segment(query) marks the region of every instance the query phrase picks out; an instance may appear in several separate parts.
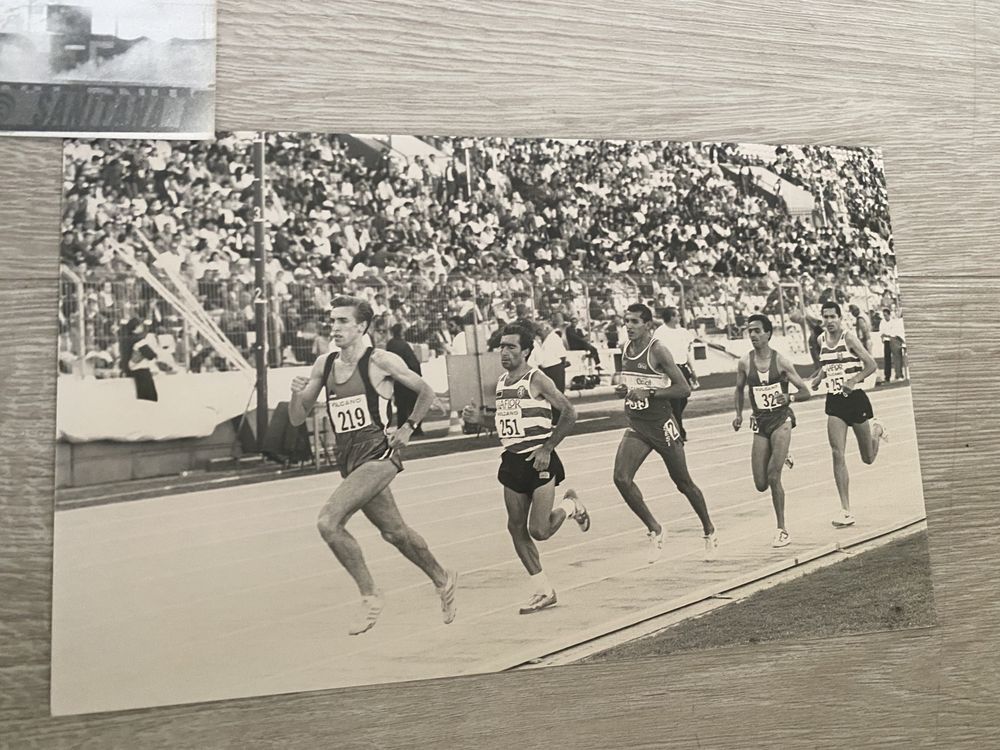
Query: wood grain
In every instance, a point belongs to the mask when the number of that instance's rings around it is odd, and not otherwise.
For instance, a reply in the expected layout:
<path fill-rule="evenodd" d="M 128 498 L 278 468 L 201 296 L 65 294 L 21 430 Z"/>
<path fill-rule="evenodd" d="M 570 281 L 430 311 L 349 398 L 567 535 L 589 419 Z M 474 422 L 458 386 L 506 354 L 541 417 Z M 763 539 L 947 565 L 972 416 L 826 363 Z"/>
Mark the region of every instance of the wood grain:
<path fill-rule="evenodd" d="M 1000 429 L 993 415 L 1000 388 L 994 373 L 1000 358 L 997 186 L 1000 182 L 1000 14 L 995 4 L 967 2 L 662 3 L 474 2 L 286 3 L 281 14 L 262 0 L 226 0 L 219 5 L 218 124 L 220 128 L 617 137 L 865 144 L 883 146 L 904 292 L 939 624 L 935 629 L 689 653 L 653 660 L 57 719 L 47 716 L 60 150 L 56 141 L 0 139 L 0 477 L 0 739 L 0 746 L 69 747 L 550 747 L 989 747 L 1000 737 L 1000 657 L 997 652 Z"/>

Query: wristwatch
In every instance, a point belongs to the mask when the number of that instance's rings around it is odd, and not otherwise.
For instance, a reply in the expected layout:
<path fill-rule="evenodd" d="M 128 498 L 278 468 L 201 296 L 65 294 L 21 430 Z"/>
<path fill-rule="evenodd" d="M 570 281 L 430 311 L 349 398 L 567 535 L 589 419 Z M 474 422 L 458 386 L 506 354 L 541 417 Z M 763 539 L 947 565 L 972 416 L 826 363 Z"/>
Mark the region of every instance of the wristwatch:
<path fill-rule="evenodd" d="M 419 428 L 419 424 L 414 422 L 412 419 L 407 419 L 405 423 L 406 425 L 410 426 L 413 431 L 415 431 Z"/>

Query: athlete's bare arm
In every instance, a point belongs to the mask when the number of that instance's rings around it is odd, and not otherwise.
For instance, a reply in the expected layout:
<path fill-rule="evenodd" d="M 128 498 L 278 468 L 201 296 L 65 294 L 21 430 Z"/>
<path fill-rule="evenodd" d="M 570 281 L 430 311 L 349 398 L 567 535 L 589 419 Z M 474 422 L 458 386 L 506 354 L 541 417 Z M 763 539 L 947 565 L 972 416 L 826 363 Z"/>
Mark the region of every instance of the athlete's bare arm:
<path fill-rule="evenodd" d="M 552 434 L 545 444 L 551 452 L 571 431 L 577 419 L 577 413 L 574 406 L 564 394 L 560 392 L 552 380 L 538 369 L 531 379 L 531 383 L 537 394 L 546 400 L 552 407 L 560 412 L 559 422 L 554 428 Z"/>
<path fill-rule="evenodd" d="M 855 334 L 848 332 L 845 335 L 845 342 L 849 350 L 858 356 L 861 360 L 864 368 L 861 373 L 858 373 L 846 380 L 842 387 L 843 390 L 849 393 L 858 385 L 877 370 L 877 365 L 871 355 L 860 342 Z"/>
<path fill-rule="evenodd" d="M 777 356 L 777 365 L 779 372 L 785 372 L 789 382 L 796 386 L 797 391 L 794 395 L 796 401 L 804 401 L 810 399 L 812 394 L 810 388 L 796 370 L 790 361 L 785 357 L 779 353 Z"/>
<path fill-rule="evenodd" d="M 304 424 L 309 415 L 312 411 L 324 385 L 322 381 L 327 355 L 322 355 L 315 361 L 309 376 L 296 376 L 291 382 L 291 397 L 289 405 L 289 419 L 292 425 L 297 426 Z"/>
<path fill-rule="evenodd" d="M 741 358 L 738 364 L 735 391 L 735 407 L 736 415 L 733 421 L 733 428 L 736 432 L 740 429 L 743 419 L 742 415 L 744 406 L 744 401 L 745 389 L 749 365 L 749 353 Z"/>
<path fill-rule="evenodd" d="M 653 365 L 670 379 L 671 384 L 668 388 L 656 388 L 651 398 L 670 399 L 678 399 L 687 398 L 691 393 L 691 388 L 683 374 L 678 367 L 666 346 L 659 341 L 654 341 L 650 350 Z M 646 397 L 648 389 L 640 389 L 635 395 L 638 398 Z"/>
<path fill-rule="evenodd" d="M 384 372 L 395 382 L 417 394 L 417 398 L 410 416 L 410 421 L 419 424 L 429 410 L 435 398 L 434 391 L 427 381 L 409 369 L 399 355 L 380 349 L 373 349 L 371 357 L 371 363 Z M 406 445 L 412 435 L 413 429 L 407 424 L 402 427 L 391 436 L 389 442 L 392 447 L 401 447 Z"/>

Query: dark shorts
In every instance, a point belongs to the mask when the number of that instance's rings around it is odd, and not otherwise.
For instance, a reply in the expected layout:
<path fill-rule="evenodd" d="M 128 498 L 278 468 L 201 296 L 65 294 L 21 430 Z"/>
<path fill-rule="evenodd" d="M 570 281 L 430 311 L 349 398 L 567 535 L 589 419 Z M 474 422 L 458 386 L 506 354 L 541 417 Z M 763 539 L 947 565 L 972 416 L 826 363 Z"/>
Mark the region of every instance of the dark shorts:
<path fill-rule="evenodd" d="M 665 422 L 628 419 L 629 426 L 625 433 L 625 437 L 637 439 L 650 447 L 662 456 L 669 457 L 675 448 L 683 446 L 678 426 L 675 417 L 671 416 Z"/>
<path fill-rule="evenodd" d="M 388 440 L 384 435 L 379 437 L 360 441 L 346 441 L 341 437 L 334 449 L 334 454 L 342 477 L 346 477 L 360 466 L 371 461 L 387 461 L 391 463 L 397 468 L 397 472 L 403 470 L 403 464 L 399 451 L 389 447 Z"/>
<path fill-rule="evenodd" d="M 762 412 L 755 416 L 750 416 L 750 425 L 752 433 L 769 439 L 772 434 L 790 418 L 792 428 L 794 429 L 796 425 L 796 421 L 795 416 L 791 409 L 780 409 L 772 412 Z"/>
<path fill-rule="evenodd" d="M 557 486 L 565 479 L 565 470 L 558 455 L 554 450 L 551 454 L 549 465 L 546 471 L 540 473 L 536 471 L 531 462 L 526 458 L 527 454 L 516 454 L 505 450 L 502 454 L 501 463 L 498 471 L 497 478 L 502 485 L 518 493 L 530 496 L 536 489 L 549 483 L 554 479 Z"/>
<path fill-rule="evenodd" d="M 830 416 L 838 417 L 848 425 L 860 424 L 874 417 L 872 405 L 866 393 L 860 390 L 855 390 L 846 396 L 839 394 L 828 394 L 826 398 L 825 413 Z"/>

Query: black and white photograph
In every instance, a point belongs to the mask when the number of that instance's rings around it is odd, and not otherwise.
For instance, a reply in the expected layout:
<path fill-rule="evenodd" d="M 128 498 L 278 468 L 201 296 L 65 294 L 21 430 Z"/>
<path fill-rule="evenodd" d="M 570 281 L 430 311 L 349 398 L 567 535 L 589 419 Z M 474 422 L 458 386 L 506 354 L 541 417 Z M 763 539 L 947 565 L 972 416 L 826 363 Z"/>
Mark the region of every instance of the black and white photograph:
<path fill-rule="evenodd" d="M 217 132 L 210 140 L 67 140 L 64 146 L 60 273 L 52 631 L 51 712 L 68 715 L 611 661 L 642 660 L 682 651 L 928 626 L 935 624 L 923 493 L 906 346 L 907 289 L 900 289 L 882 154 L 874 147 L 583 139 L 248 132 Z"/>
<path fill-rule="evenodd" d="M 215 0 L 69 0 L 63 4 L 39 0 L 0 0 L 0 135 L 99 137 L 154 137 L 178 139 L 209 138 L 214 133 L 216 29 Z"/>

